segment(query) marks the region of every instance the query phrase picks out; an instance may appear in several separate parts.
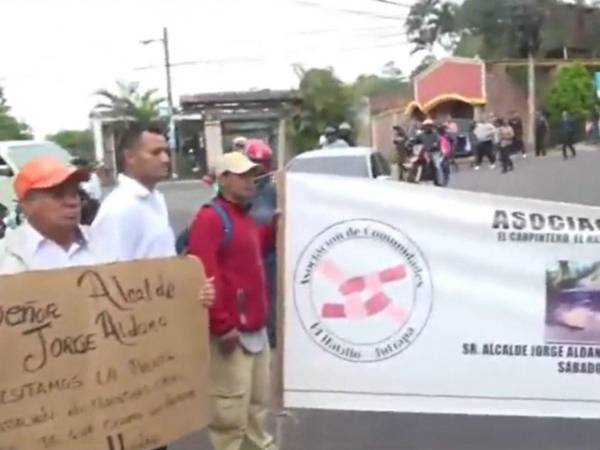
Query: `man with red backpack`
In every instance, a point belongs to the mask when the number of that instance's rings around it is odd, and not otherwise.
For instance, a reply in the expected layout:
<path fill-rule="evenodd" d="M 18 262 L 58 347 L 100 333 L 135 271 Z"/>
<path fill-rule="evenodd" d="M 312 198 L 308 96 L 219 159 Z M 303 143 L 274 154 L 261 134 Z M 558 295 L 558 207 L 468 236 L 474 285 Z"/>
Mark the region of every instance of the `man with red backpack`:
<path fill-rule="evenodd" d="M 200 209 L 189 233 L 188 253 L 199 257 L 204 264 L 208 276 L 215 276 L 216 301 L 210 312 L 211 350 L 210 383 L 213 420 L 209 428 L 211 440 L 216 450 L 241 449 L 247 445 L 260 449 L 275 449 L 273 438 L 265 429 L 264 421 L 268 408 L 269 390 L 270 350 L 266 330 L 268 314 L 267 288 L 262 257 L 275 246 L 275 215 L 267 225 L 260 226 L 250 215 L 250 203 L 256 193 L 255 179 L 263 169 L 239 151 L 224 154 L 215 169 L 220 194 L 209 204 Z"/>

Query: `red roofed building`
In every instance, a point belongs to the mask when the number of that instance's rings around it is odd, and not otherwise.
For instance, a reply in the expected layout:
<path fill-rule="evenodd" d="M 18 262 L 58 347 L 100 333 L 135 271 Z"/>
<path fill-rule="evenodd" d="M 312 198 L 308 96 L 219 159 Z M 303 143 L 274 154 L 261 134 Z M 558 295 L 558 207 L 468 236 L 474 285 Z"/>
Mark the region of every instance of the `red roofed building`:
<path fill-rule="evenodd" d="M 473 118 L 475 108 L 486 104 L 486 71 L 484 62 L 477 59 L 455 58 L 446 58 L 437 62 L 415 78 L 414 83 L 415 98 L 407 107 L 406 112 L 410 115 L 424 115 L 435 117 L 449 114 L 457 118 Z"/>

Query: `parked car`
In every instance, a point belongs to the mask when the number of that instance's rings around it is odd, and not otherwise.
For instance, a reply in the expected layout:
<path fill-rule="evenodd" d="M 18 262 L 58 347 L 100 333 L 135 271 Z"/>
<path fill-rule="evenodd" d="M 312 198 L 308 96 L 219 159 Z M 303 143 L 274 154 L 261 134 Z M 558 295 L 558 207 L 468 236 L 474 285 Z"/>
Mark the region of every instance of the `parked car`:
<path fill-rule="evenodd" d="M 462 132 L 457 135 L 454 150 L 454 158 L 466 158 L 474 156 L 473 146 L 472 142 L 473 140 L 469 132 L 463 133 Z"/>
<path fill-rule="evenodd" d="M 390 165 L 380 152 L 374 149 L 366 147 L 347 147 L 345 148 L 334 148 L 308 151 L 300 154 L 291 160 L 286 167 L 286 171 L 293 172 L 334 175 L 349 177 L 369 178 L 374 179 L 387 180 L 391 180 L 391 172 Z"/>
<path fill-rule="evenodd" d="M 5 211 L 6 216 L 12 216 L 16 207 L 16 200 L 13 188 L 13 182 L 14 178 L 21 168 L 28 162 L 36 157 L 45 156 L 53 156 L 65 163 L 71 163 L 72 155 L 66 150 L 54 143 L 45 141 L 0 141 L 0 211 Z"/>

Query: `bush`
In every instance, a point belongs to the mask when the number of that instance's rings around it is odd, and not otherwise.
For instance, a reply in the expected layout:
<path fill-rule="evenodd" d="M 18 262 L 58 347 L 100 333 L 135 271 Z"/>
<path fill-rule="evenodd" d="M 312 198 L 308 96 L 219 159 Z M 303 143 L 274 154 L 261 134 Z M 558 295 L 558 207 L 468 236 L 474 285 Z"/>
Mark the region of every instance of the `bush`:
<path fill-rule="evenodd" d="M 580 63 L 561 67 L 552 85 L 546 101 L 546 106 L 548 110 L 551 122 L 555 124 L 559 122 L 563 111 L 568 111 L 575 120 L 580 124 L 593 115 L 595 109 L 596 97 L 593 78 L 587 69 Z"/>

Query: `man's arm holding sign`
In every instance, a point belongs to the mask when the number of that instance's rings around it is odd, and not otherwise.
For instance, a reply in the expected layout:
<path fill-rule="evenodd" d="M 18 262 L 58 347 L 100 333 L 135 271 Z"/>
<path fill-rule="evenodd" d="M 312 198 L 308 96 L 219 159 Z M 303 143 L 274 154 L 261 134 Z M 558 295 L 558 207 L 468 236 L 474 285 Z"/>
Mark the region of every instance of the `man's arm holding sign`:
<path fill-rule="evenodd" d="M 216 295 L 216 292 L 214 283 L 215 277 L 207 278 L 205 283 L 202 287 L 200 291 L 199 300 L 202 305 L 207 308 L 211 308 L 214 304 Z"/>

